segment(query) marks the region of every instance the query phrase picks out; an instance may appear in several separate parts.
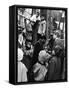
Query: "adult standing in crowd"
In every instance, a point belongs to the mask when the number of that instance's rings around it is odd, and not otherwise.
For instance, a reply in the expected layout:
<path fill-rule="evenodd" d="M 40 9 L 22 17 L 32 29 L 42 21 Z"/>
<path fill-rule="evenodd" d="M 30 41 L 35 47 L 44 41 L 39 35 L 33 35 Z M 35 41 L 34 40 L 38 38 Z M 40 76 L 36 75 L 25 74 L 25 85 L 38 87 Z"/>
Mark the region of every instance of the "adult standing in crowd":
<path fill-rule="evenodd" d="M 39 23 L 38 34 L 37 32 L 37 37 L 38 41 L 42 36 L 45 36 L 46 28 L 46 21 L 44 16 L 41 16 L 41 22 Z"/>
<path fill-rule="evenodd" d="M 33 45 L 37 40 L 37 34 L 39 25 L 40 19 L 40 9 L 36 9 L 36 14 L 33 15 L 30 19 L 32 27 L 33 35 Z"/>

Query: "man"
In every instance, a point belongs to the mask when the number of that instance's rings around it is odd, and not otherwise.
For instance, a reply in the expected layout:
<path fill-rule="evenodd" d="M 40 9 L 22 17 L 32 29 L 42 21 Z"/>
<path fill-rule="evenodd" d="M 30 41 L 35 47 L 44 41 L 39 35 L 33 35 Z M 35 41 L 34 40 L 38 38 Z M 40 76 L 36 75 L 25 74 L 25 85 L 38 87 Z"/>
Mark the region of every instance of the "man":
<path fill-rule="evenodd" d="M 39 25 L 40 19 L 40 9 L 36 9 L 36 14 L 33 15 L 30 19 L 32 27 L 33 35 L 33 45 L 37 40 L 37 34 Z"/>
<path fill-rule="evenodd" d="M 53 21 L 53 28 L 54 26 L 53 30 L 55 31 L 57 28 L 56 18 L 54 18 Z"/>
<path fill-rule="evenodd" d="M 37 36 L 38 40 L 43 36 L 45 36 L 46 26 L 46 22 L 44 16 L 41 16 L 41 23 L 40 21 L 39 26 Z"/>

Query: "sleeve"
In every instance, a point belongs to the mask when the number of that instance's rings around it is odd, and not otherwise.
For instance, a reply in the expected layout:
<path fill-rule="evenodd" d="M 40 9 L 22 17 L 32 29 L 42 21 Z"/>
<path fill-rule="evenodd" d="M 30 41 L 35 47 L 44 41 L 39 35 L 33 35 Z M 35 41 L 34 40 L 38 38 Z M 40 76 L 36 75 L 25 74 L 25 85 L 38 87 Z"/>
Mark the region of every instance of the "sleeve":
<path fill-rule="evenodd" d="M 32 21 L 36 22 L 36 15 L 34 15 L 29 19 Z"/>

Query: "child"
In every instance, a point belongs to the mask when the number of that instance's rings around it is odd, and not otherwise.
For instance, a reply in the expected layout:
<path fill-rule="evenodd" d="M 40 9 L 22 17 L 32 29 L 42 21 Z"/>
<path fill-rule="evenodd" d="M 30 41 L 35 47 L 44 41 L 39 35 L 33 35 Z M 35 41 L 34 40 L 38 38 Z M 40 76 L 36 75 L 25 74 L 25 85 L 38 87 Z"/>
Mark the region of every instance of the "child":
<path fill-rule="evenodd" d="M 35 81 L 44 81 L 48 70 L 47 68 L 48 66 L 48 59 L 52 56 L 47 53 L 46 52 L 45 50 L 41 50 L 39 54 L 38 59 L 39 61 L 33 66 L 34 78 Z"/>

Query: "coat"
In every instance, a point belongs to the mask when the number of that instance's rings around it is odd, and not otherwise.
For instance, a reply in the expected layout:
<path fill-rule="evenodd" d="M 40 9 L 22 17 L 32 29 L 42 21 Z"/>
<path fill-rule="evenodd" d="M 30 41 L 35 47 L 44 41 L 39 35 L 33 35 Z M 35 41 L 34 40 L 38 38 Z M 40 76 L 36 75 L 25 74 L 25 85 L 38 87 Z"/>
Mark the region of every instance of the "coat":
<path fill-rule="evenodd" d="M 49 62 L 48 72 L 47 76 L 47 80 L 60 80 L 61 74 L 61 61 L 60 57 L 53 56 Z"/>

